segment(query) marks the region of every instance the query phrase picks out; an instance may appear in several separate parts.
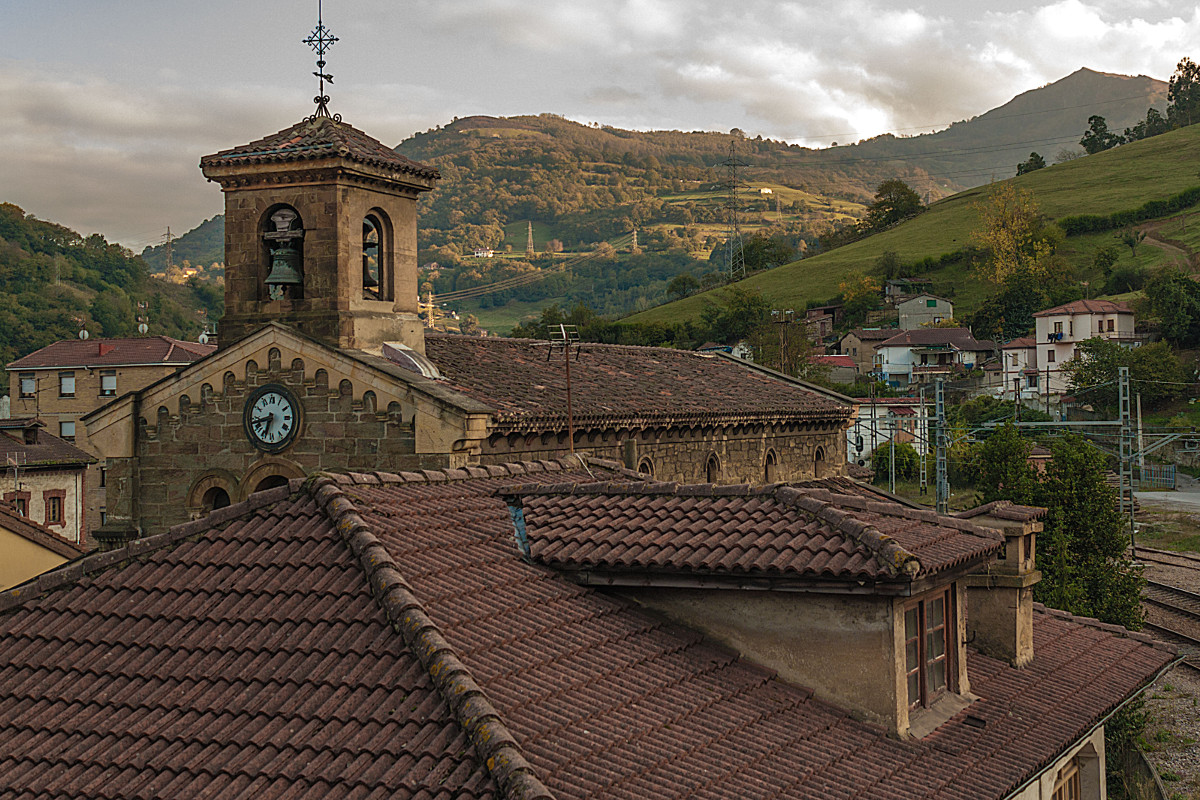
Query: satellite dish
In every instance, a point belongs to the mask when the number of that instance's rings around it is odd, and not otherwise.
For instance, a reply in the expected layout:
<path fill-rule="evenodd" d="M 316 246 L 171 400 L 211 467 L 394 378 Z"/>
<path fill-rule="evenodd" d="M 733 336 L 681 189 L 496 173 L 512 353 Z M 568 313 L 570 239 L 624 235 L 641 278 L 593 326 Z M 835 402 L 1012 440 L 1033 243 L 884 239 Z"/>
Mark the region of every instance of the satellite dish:
<path fill-rule="evenodd" d="M 207 344 L 209 340 L 209 336 L 208 336 L 207 332 L 202 332 L 197 339 L 200 344 Z"/>
<path fill-rule="evenodd" d="M 80 340 L 87 340 L 89 337 L 89 332 L 85 329 L 80 329 L 78 336 Z"/>
<path fill-rule="evenodd" d="M 146 334 L 148 330 L 148 327 L 146 323 L 140 323 L 137 329 L 140 334 Z"/>

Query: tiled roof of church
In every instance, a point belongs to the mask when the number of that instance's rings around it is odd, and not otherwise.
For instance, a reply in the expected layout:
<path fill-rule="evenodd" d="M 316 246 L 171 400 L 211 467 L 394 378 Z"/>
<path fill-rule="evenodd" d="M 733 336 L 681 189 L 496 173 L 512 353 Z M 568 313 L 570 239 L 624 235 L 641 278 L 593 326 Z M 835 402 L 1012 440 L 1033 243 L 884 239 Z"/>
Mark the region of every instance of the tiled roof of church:
<path fill-rule="evenodd" d="M 437 472 L 320 477 L 267 492 L 124 550 L 92 556 L 0 597 L 0 795 L 480 798 L 797 798 L 999 798 L 1022 785 L 1173 659 L 1172 652 L 1140 635 L 1040 610 L 1034 613 L 1035 660 L 1020 670 L 970 651 L 968 665 L 975 702 L 920 741 L 899 741 L 755 665 L 618 597 L 575 585 L 550 570 L 521 560 L 499 489 L 514 482 L 592 480 L 574 460 Z M 620 473 L 592 462 L 590 472 L 603 481 Z"/>
<path fill-rule="evenodd" d="M 85 340 L 71 339 L 57 341 L 8 364 L 7 369 L 12 370 L 45 368 L 72 368 L 145 365 L 170 365 L 189 364 L 214 352 L 217 346 L 184 341 L 161 335 L 155 336 L 94 339 Z"/>
<path fill-rule="evenodd" d="M 584 343 L 571 363 L 572 399 L 575 428 L 621 421 L 649 424 L 660 421 L 749 421 L 781 418 L 841 422 L 850 417 L 852 403 L 728 356 L 662 348 Z M 495 408 L 501 429 L 539 429 L 566 423 L 566 385 L 561 352 L 551 362 L 546 344 L 535 340 L 427 334 L 426 353 L 453 387 Z"/>
<path fill-rule="evenodd" d="M 997 532 L 940 515 L 858 495 L 835 494 L 816 488 L 685 485 L 657 482 L 603 483 L 514 486 L 503 493 L 510 505 L 521 507 L 532 560 L 561 569 L 624 571 L 764 578 L 798 577 L 907 582 L 958 567 L 983 564 L 1002 548 L 1004 539 Z"/>
<path fill-rule="evenodd" d="M 346 123 L 321 116 L 314 119 L 307 119 L 276 133 L 241 146 L 220 151 L 201 158 L 201 167 L 276 162 L 295 162 L 340 157 L 366 164 L 414 174 L 426 178 L 439 178 L 437 169 L 420 163 L 399 154 L 374 138 Z"/>

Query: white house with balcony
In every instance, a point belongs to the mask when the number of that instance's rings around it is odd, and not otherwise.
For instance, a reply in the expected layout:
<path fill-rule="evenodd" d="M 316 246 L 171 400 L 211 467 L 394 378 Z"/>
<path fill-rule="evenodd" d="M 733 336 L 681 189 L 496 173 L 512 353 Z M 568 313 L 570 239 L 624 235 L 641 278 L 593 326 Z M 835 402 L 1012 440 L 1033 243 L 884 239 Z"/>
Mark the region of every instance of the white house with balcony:
<path fill-rule="evenodd" d="M 913 384 L 931 382 L 938 377 L 953 378 L 984 363 L 993 355 L 996 346 L 993 342 L 976 340 L 968 328 L 921 328 L 901 332 L 876 346 L 875 373 L 892 387 L 903 388 Z"/>
<path fill-rule="evenodd" d="M 1134 312 L 1122 303 L 1104 300 L 1078 300 L 1035 313 L 1036 369 L 1040 369 L 1043 381 L 1047 381 L 1049 394 L 1063 394 L 1067 389 L 1067 380 L 1061 372 L 1061 365 L 1073 357 L 1078 343 L 1097 337 L 1115 341 L 1123 346 L 1131 348 L 1141 343 L 1134 333 Z"/>
<path fill-rule="evenodd" d="M 1001 350 L 1002 379 L 997 394 L 1001 397 L 1012 397 L 1014 392 L 1019 393 L 1020 399 L 1028 401 L 1039 399 L 1043 381 L 1039 368 L 1037 343 L 1034 337 L 1028 336 L 1015 339 L 1002 345 Z"/>

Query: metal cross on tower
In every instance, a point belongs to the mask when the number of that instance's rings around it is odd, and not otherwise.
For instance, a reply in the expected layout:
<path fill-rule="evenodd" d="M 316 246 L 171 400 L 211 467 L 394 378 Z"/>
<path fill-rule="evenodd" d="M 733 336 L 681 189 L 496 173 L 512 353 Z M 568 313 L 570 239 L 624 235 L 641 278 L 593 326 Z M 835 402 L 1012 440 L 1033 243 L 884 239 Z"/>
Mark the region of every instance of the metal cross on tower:
<path fill-rule="evenodd" d="M 318 58 L 316 62 L 317 68 L 313 75 L 319 78 L 319 94 L 313 99 L 317 105 L 317 109 L 310 119 L 314 119 L 321 116 L 327 117 L 331 116 L 328 110 L 329 97 L 325 93 L 324 86 L 326 81 L 333 84 L 333 76 L 323 71 L 326 65 L 325 54 L 332 45 L 339 40 L 323 25 L 322 16 L 322 1 L 318 1 L 318 24 L 311 34 L 303 42 L 311 47 L 317 54 Z M 340 114 L 332 117 L 336 122 L 341 120 Z"/>
<path fill-rule="evenodd" d="M 749 165 L 736 157 L 735 142 L 731 140 L 728 157 L 717 165 L 723 168 L 726 178 L 721 184 L 726 191 L 726 200 L 723 204 L 728 216 L 729 231 L 726 246 L 726 264 L 730 281 L 745 277 L 745 267 L 740 228 L 739 213 L 741 209 L 739 195 L 741 184 L 739 169 Z"/>

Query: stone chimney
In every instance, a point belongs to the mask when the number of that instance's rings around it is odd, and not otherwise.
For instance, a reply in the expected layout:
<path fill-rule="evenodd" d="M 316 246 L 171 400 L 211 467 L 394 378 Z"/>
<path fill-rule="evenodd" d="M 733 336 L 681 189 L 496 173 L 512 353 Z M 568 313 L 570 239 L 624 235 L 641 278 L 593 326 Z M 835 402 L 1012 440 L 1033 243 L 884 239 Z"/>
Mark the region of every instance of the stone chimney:
<path fill-rule="evenodd" d="M 1019 667 L 1029 664 L 1034 657 L 1032 623 L 1033 587 L 1042 577 L 1035 565 L 1036 537 L 1044 528 L 1040 519 L 1046 512 L 1045 508 L 1015 505 L 1007 501 L 995 501 L 957 515 L 975 524 L 996 529 L 1004 535 L 1005 546 L 1000 560 L 966 577 L 968 599 L 967 628 L 968 642 L 984 653 Z"/>

